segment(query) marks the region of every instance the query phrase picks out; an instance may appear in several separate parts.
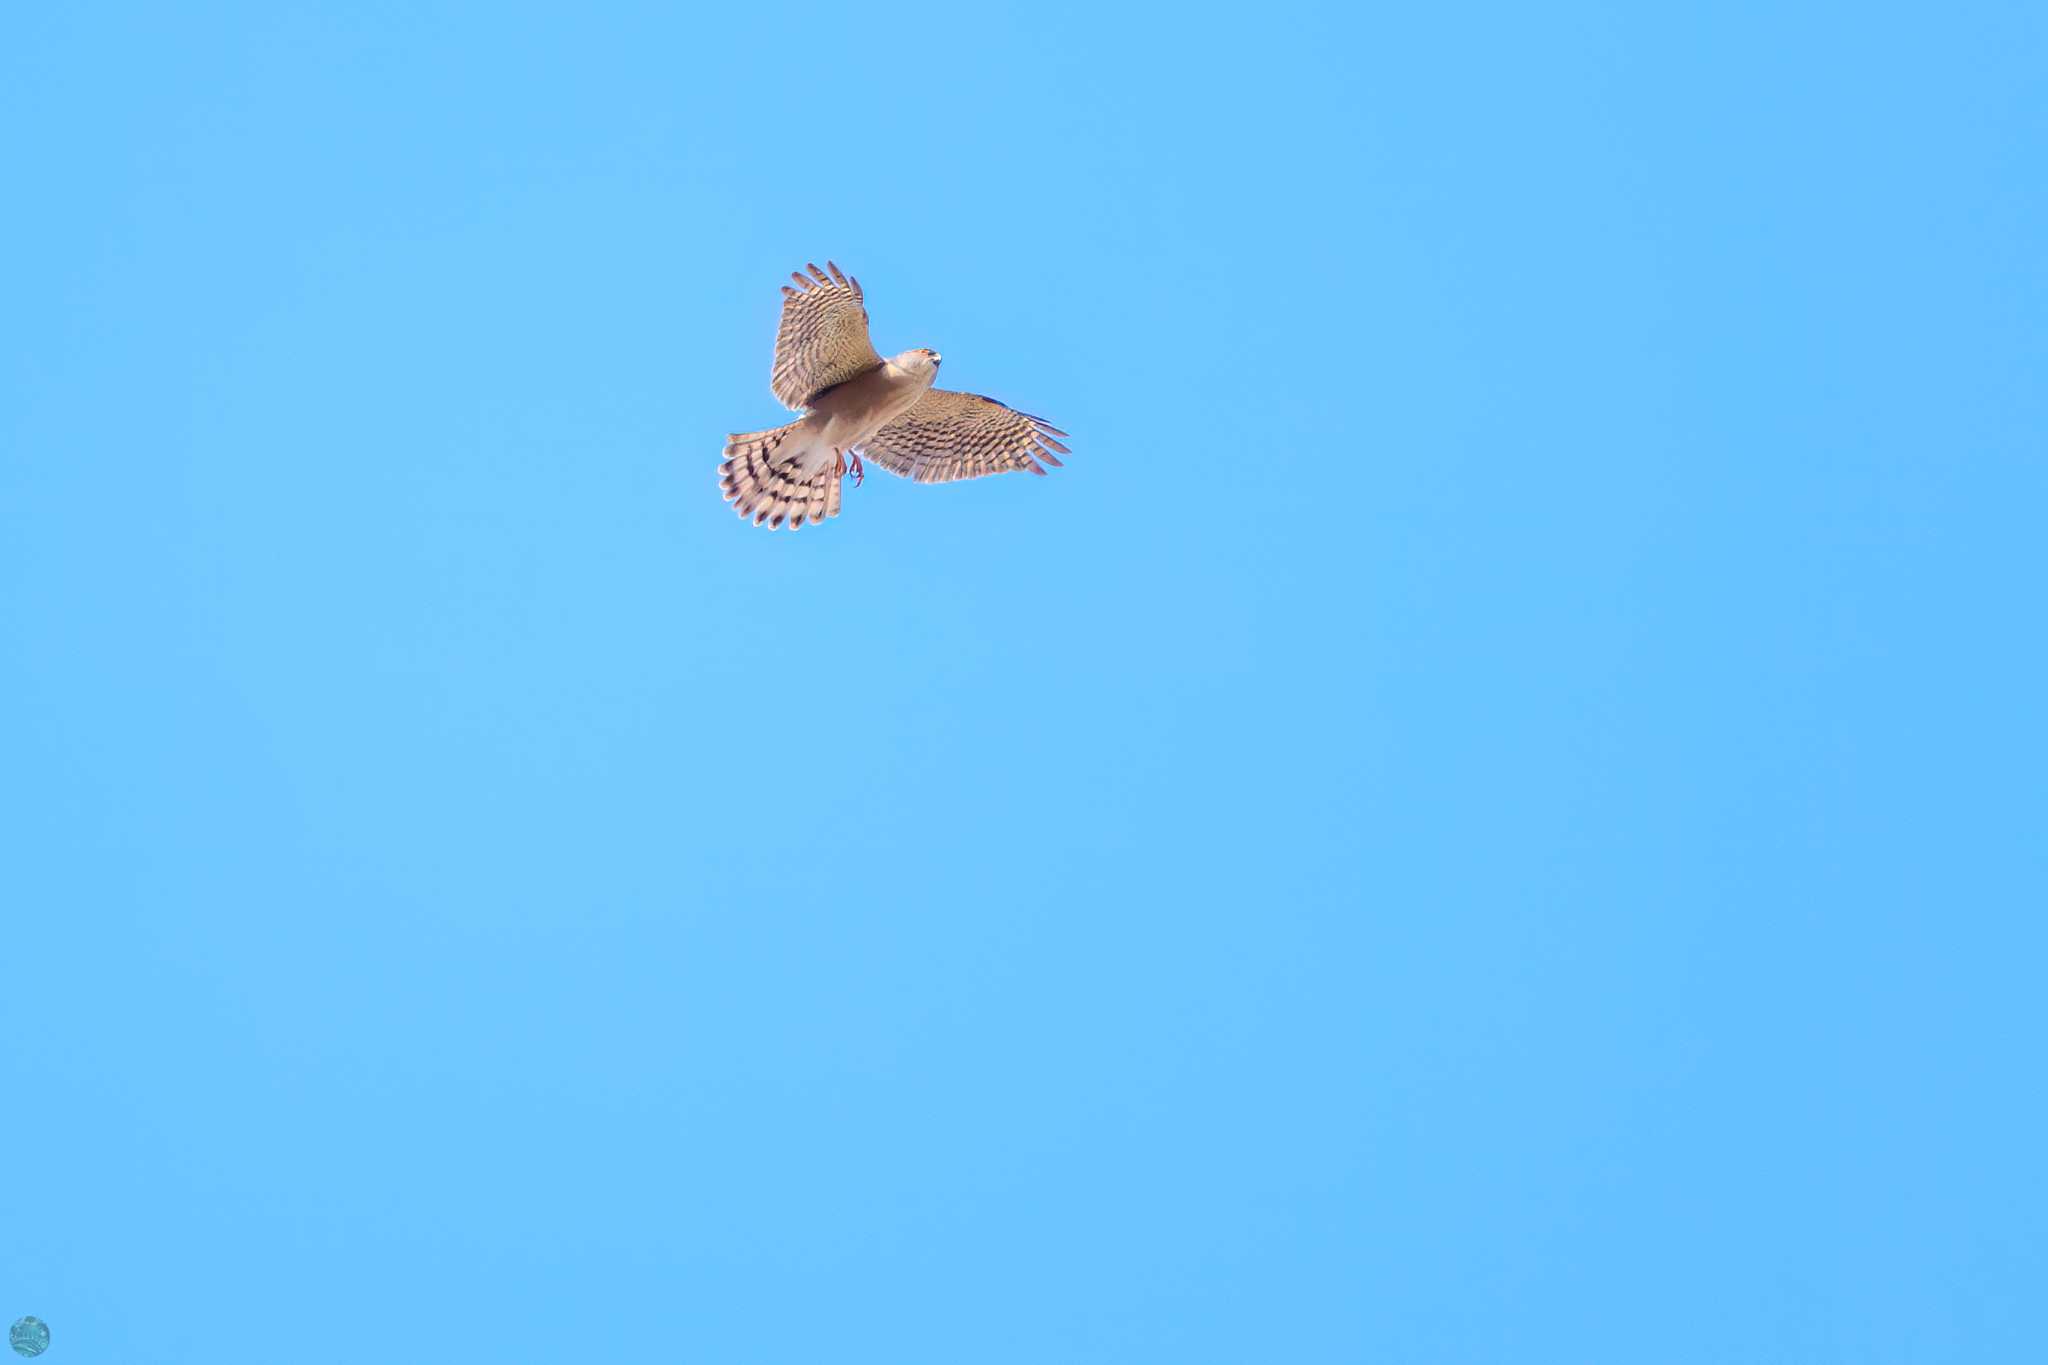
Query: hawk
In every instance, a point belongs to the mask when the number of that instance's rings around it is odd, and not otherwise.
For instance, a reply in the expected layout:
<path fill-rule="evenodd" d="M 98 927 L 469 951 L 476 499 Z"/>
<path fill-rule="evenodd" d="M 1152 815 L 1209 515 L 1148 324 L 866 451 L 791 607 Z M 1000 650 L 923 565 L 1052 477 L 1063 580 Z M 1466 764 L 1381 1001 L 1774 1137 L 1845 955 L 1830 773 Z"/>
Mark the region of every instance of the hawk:
<path fill-rule="evenodd" d="M 804 415 L 781 427 L 729 436 L 719 470 L 723 496 L 756 525 L 793 529 L 839 515 L 842 479 L 850 467 L 857 487 L 864 479 L 863 457 L 898 475 L 921 482 L 944 482 L 1014 471 L 1045 475 L 1044 463 L 1060 467 L 1064 432 L 984 396 L 933 387 L 942 358 L 930 348 L 913 348 L 885 360 L 871 345 L 863 293 L 858 282 L 828 261 L 828 272 L 812 264 L 781 289 L 784 297 L 771 375 L 771 391 L 780 402 Z"/>

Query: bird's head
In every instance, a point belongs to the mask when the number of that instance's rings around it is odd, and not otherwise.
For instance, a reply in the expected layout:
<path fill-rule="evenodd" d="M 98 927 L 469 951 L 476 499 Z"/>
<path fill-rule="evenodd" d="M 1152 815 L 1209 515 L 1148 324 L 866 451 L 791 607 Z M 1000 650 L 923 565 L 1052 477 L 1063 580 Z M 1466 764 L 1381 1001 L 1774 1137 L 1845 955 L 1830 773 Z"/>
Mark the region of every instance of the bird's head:
<path fill-rule="evenodd" d="M 896 357 L 894 363 L 900 368 L 913 375 L 929 380 L 936 376 L 941 360 L 940 354 L 929 348 L 916 348 L 905 352 Z"/>

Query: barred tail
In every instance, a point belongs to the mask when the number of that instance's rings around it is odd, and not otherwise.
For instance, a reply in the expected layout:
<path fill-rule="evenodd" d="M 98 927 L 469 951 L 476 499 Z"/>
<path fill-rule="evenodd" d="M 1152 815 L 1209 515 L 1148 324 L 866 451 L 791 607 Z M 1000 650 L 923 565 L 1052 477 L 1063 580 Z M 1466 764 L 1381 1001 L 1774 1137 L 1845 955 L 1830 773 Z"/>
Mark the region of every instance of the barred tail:
<path fill-rule="evenodd" d="M 775 429 L 731 435 L 724 449 L 726 458 L 719 468 L 722 492 L 741 517 L 777 530 L 787 524 L 792 530 L 839 514 L 841 481 L 836 459 L 815 473 L 804 473 L 805 444 L 795 436 L 801 420 Z"/>

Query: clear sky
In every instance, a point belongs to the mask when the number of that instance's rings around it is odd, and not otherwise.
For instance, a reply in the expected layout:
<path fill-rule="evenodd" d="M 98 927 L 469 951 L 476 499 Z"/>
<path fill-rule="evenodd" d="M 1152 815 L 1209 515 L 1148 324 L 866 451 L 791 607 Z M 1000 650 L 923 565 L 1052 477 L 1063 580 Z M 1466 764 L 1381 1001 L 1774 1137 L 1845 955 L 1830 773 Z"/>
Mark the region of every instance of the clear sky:
<path fill-rule="evenodd" d="M 0 44 L 0 900 L 6 908 L 3 1318 L 49 1321 L 52 1365 L 145 1362 L 1528 1362 L 2019 1361 L 2043 1341 L 2048 790 L 2042 595 L 2048 460 L 2048 27 L 2039 4 L 1658 6 L 529 6 L 414 4 L 16 7 Z M 1066 470 L 931 488 L 873 473 L 830 525 L 779 536 L 742 525 L 716 493 L 722 436 L 784 421 L 766 386 L 781 280 L 831 257 L 864 281 L 879 347 L 941 349 L 948 384 L 997 396 L 1074 433 Z"/>

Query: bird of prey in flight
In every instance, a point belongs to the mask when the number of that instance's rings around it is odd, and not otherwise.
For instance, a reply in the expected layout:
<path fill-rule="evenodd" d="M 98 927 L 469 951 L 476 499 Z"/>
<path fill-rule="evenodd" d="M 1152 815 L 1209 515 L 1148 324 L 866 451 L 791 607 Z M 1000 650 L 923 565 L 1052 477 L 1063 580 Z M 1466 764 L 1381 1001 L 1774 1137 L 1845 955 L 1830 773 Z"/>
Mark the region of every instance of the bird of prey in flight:
<path fill-rule="evenodd" d="M 942 357 L 930 348 L 914 348 L 885 359 L 872 347 L 860 283 L 828 261 L 829 273 L 813 264 L 786 284 L 771 376 L 773 396 L 803 416 L 778 428 L 730 435 L 719 470 L 724 498 L 756 525 L 793 529 L 839 515 L 842 479 L 850 467 L 857 487 L 864 477 L 863 458 L 917 482 L 945 482 L 1019 470 L 1041 475 L 1070 451 L 1056 439 L 1067 433 L 982 395 L 933 388 Z"/>

